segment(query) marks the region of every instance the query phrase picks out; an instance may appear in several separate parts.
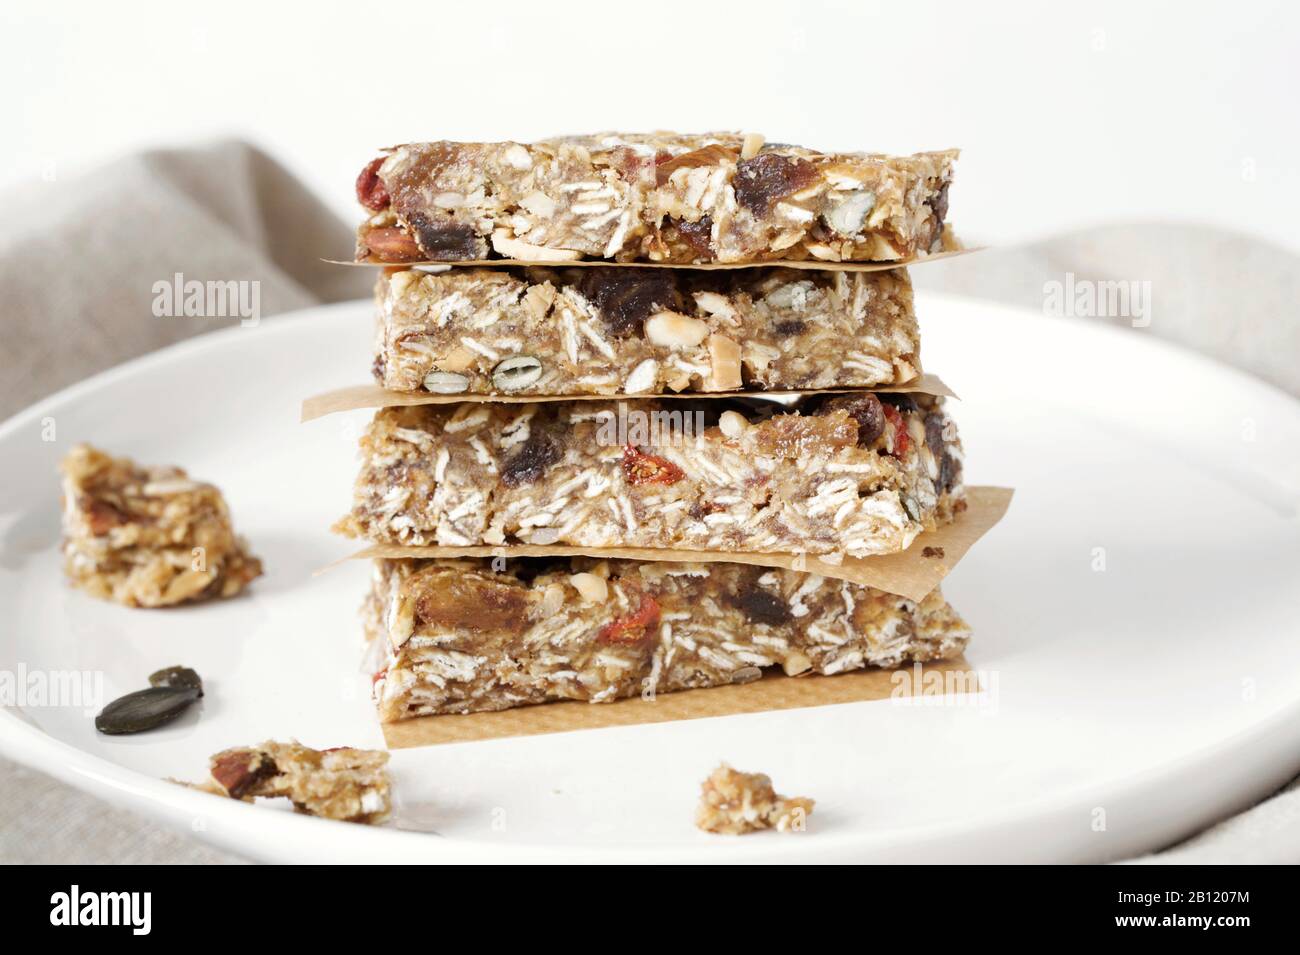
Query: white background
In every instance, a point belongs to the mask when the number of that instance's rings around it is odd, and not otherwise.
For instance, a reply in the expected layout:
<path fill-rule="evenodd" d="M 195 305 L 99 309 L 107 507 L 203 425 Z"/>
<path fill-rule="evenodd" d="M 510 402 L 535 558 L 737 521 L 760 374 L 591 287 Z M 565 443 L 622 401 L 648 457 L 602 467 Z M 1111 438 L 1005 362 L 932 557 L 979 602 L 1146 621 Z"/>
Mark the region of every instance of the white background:
<path fill-rule="evenodd" d="M 585 2 L 331 3 L 79 4 L 6 2 L 0 15 L 0 136 L 5 141 L 0 187 L 68 175 L 143 145 L 182 145 L 219 136 L 247 136 L 275 154 L 351 221 L 356 217 L 350 184 L 376 147 L 416 139 L 530 138 L 608 128 L 741 129 L 820 148 L 908 151 L 957 145 L 964 149 L 952 219 L 966 238 L 1007 244 L 1101 222 L 1155 220 L 1218 225 L 1254 234 L 1300 252 L 1300 187 L 1295 160 L 1300 140 L 1300 4 L 1256 1 L 1227 3 L 963 3 L 656 0 L 652 3 Z"/>

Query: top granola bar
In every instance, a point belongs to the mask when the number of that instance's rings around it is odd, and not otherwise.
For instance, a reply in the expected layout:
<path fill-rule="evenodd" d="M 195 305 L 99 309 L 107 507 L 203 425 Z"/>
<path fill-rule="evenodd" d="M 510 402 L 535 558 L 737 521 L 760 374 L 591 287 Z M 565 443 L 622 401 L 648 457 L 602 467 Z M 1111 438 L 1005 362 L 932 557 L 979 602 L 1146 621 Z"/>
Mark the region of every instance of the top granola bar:
<path fill-rule="evenodd" d="M 764 143 L 759 135 L 652 133 L 567 137 L 531 144 L 433 142 L 396 146 L 364 168 L 357 181 L 357 199 L 374 214 L 358 229 L 357 259 L 382 262 L 510 260 L 557 263 L 589 258 L 629 263 L 701 264 L 817 260 L 836 262 L 898 261 L 943 250 L 949 187 L 956 150 L 893 157 L 864 153 L 824 153 L 793 145 Z"/>

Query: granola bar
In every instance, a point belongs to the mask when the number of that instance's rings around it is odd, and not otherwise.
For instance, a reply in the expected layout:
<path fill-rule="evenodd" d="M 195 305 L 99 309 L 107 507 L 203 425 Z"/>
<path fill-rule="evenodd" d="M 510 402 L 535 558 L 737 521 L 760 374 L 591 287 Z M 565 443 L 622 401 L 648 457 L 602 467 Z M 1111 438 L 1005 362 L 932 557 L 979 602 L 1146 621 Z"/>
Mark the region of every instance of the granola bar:
<path fill-rule="evenodd" d="M 542 402 L 519 405 L 464 403 L 388 408 L 377 413 L 361 442 L 363 465 L 356 483 L 352 513 L 336 525 L 337 531 L 381 544 L 460 546 L 521 543 L 599 548 L 613 546 L 745 552 L 864 556 L 902 551 L 921 533 L 951 519 L 964 504 L 960 441 L 940 399 L 925 395 L 807 395 L 791 408 L 763 400 L 707 399 Z"/>
<path fill-rule="evenodd" d="M 770 777 L 761 773 L 747 773 L 736 770 L 723 763 L 703 783 L 695 820 L 698 828 L 713 833 L 737 835 L 772 828 L 782 832 L 803 830 L 816 802 L 808 797 L 784 797 L 775 793 Z"/>
<path fill-rule="evenodd" d="M 201 788 L 250 802 L 255 797 L 287 797 L 298 812 L 343 821 L 375 824 L 384 821 L 390 813 L 390 784 L 386 768 L 389 756 L 387 752 L 342 747 L 317 751 L 294 741 L 286 743 L 267 741 L 258 746 L 229 749 L 212 756 L 210 762 L 211 783 Z"/>
<path fill-rule="evenodd" d="M 417 270 L 386 270 L 379 280 L 374 375 L 382 386 L 393 391 L 446 393 L 597 394 L 889 386 L 905 384 L 919 375 L 919 344 L 909 279 L 904 269 L 870 273 L 814 272 L 775 268 L 719 272 L 601 268 L 464 269 L 432 274 Z"/>
<path fill-rule="evenodd" d="M 357 259 L 388 262 L 481 260 L 496 257 L 533 262 L 571 261 L 584 258 L 665 263 L 747 263 L 779 260 L 896 261 L 941 250 L 955 150 L 894 157 L 864 153 L 830 153 L 784 144 L 766 144 L 758 135 L 651 133 L 568 137 L 531 144 L 434 142 L 399 145 L 365 167 L 357 180 L 357 198 L 372 214 L 358 230 Z"/>
<path fill-rule="evenodd" d="M 66 575 L 71 583 L 97 597 L 134 607 L 158 607 L 237 594 L 262 573 L 261 561 L 249 554 L 246 543 L 234 533 L 226 500 L 215 486 L 190 479 L 184 470 L 176 467 L 145 467 L 80 443 L 61 461 L 63 501 L 63 550 Z"/>
<path fill-rule="evenodd" d="M 558 700 L 602 702 L 624 697 L 749 682 L 778 667 L 791 676 L 835 674 L 868 666 L 888 667 L 955 656 L 965 648 L 970 631 L 937 590 L 918 603 L 863 586 L 796 571 L 724 563 L 518 558 L 497 574 L 488 560 L 377 560 L 363 614 L 367 636 L 387 649 L 386 660 L 374 682 L 380 716 L 386 723 L 423 715 L 498 710 Z"/>

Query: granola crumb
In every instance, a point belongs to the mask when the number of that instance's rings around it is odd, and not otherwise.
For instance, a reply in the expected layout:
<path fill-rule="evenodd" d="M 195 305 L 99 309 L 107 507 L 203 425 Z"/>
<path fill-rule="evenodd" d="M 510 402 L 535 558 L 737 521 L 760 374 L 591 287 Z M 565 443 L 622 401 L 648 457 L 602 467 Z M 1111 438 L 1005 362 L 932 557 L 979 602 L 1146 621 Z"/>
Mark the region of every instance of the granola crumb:
<path fill-rule="evenodd" d="M 803 831 L 815 804 L 813 799 L 805 797 L 784 797 L 775 793 L 770 779 L 766 774 L 740 772 L 723 763 L 702 784 L 701 797 L 696 814 L 696 827 L 708 832 L 736 835 L 772 828 L 782 832 Z"/>
<path fill-rule="evenodd" d="M 63 556 L 68 582 L 98 598 L 133 607 L 160 607 L 236 595 L 262 574 L 262 565 L 233 529 L 230 513 L 222 493 L 213 485 L 192 479 L 179 467 L 144 467 L 124 458 L 115 458 L 84 443 L 73 447 L 61 463 L 63 502 Z"/>
<path fill-rule="evenodd" d="M 386 768 L 389 757 L 388 752 L 341 747 L 317 751 L 294 741 L 285 743 L 268 741 L 257 746 L 232 748 L 213 755 L 210 760 L 211 779 L 200 784 L 180 783 L 194 789 L 250 802 L 256 797 L 287 797 L 299 813 L 350 822 L 377 824 L 386 820 L 391 812 L 390 783 Z"/>
<path fill-rule="evenodd" d="M 922 556 L 926 558 L 936 558 L 941 559 L 945 557 L 945 552 L 942 547 L 932 546 L 925 546 L 922 551 Z"/>

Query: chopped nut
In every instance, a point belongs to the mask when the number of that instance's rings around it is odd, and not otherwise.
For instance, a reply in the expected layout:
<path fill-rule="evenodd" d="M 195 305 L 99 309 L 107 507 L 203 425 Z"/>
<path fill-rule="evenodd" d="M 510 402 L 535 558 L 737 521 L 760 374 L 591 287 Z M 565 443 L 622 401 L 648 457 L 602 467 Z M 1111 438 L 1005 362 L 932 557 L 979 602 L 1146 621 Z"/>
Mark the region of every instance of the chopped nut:
<path fill-rule="evenodd" d="M 549 262 L 576 261 L 582 257 L 582 253 L 573 250 L 549 248 L 533 245 L 517 239 L 510 238 L 506 230 L 495 230 L 492 235 L 492 248 L 503 257 L 522 261 Z"/>
<path fill-rule="evenodd" d="M 629 375 L 623 388 L 626 394 L 635 394 L 650 391 L 654 386 L 657 380 L 659 365 L 658 361 L 654 359 L 645 359 L 637 365 Z"/>
<path fill-rule="evenodd" d="M 554 215 L 557 209 L 556 201 L 540 191 L 533 191 L 520 199 L 520 205 L 537 218 L 546 219 Z"/>
<path fill-rule="evenodd" d="M 748 160 L 757 156 L 765 141 L 764 137 L 760 134 L 754 133 L 749 133 L 744 136 L 740 157 L 743 160 Z"/>
<path fill-rule="evenodd" d="M 592 573 L 583 572 L 574 574 L 570 577 L 570 582 L 579 593 L 586 603 L 604 603 L 608 597 L 608 586 L 605 579 Z"/>
<path fill-rule="evenodd" d="M 824 218 L 831 229 L 842 235 L 855 235 L 860 232 L 867 217 L 875 205 L 876 199 L 875 193 L 867 190 L 850 193 L 824 213 Z"/>
<path fill-rule="evenodd" d="M 423 383 L 426 390 L 436 394 L 455 394 L 467 391 L 470 383 L 466 376 L 450 372 L 434 371 L 426 375 Z"/>
<path fill-rule="evenodd" d="M 702 321 L 672 311 L 662 311 L 651 316 L 645 323 L 646 338 L 657 346 L 678 350 L 699 345 L 709 333 L 708 325 Z"/>
<path fill-rule="evenodd" d="M 450 373 L 461 373 L 473 367 L 478 361 L 481 356 L 464 345 L 458 345 L 444 356 L 436 360 L 434 364 L 437 370 Z"/>
<path fill-rule="evenodd" d="M 726 320 L 734 324 L 738 322 L 737 312 L 727 297 L 717 292 L 702 291 L 695 293 L 693 297 L 698 307 L 708 315 Z"/>
<path fill-rule="evenodd" d="M 739 345 L 728 337 L 716 333 L 709 336 L 709 349 L 711 365 L 711 390 L 724 391 L 740 390 L 742 386 L 741 363 L 741 351 Z"/>
<path fill-rule="evenodd" d="M 532 160 L 527 150 L 521 145 L 517 143 L 508 147 L 503 154 L 503 158 L 512 168 L 523 171 L 530 169 L 533 165 Z"/>
<path fill-rule="evenodd" d="M 787 654 L 782 664 L 784 672 L 789 676 L 794 676 L 807 671 L 811 666 L 811 660 L 804 654 L 798 650 L 794 650 Z"/>
<path fill-rule="evenodd" d="M 719 422 L 720 429 L 726 437 L 734 439 L 740 437 L 747 429 L 749 425 L 747 419 L 741 413 L 731 410 L 727 410 L 720 415 Z"/>

